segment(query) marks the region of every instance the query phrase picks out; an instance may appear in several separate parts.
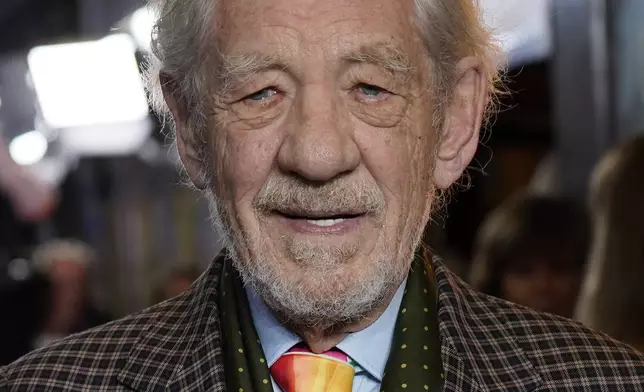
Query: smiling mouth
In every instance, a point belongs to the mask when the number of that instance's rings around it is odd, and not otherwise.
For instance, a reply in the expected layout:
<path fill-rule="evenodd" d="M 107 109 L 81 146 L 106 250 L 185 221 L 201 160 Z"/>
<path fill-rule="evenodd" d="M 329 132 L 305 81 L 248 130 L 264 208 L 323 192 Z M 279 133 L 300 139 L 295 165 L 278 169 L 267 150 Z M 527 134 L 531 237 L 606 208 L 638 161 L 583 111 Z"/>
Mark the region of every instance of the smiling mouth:
<path fill-rule="evenodd" d="M 311 231 L 315 232 L 338 231 L 343 231 L 349 228 L 367 213 L 355 212 L 311 212 L 275 211 L 276 214 L 288 222 L 298 231 Z"/>
<path fill-rule="evenodd" d="M 320 227 L 331 227 L 338 224 L 345 222 L 346 220 L 351 218 L 334 218 L 332 219 L 305 219 L 306 222 Z"/>
<path fill-rule="evenodd" d="M 299 220 L 306 221 L 304 222 L 323 227 L 328 227 L 345 222 L 345 221 L 358 218 L 365 214 L 326 214 L 316 215 L 318 214 L 310 215 L 311 214 L 299 215 L 285 214 L 279 213 L 283 216 L 288 219 Z"/>

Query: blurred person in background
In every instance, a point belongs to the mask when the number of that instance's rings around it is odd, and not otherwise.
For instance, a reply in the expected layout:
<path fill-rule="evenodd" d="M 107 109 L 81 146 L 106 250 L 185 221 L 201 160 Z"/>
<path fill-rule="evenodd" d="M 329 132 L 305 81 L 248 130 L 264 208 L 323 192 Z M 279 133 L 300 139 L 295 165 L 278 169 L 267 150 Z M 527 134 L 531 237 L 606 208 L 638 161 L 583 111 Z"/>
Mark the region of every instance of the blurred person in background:
<path fill-rule="evenodd" d="M 0 260 L 0 366 L 9 364 L 35 348 L 34 343 L 45 324 L 49 308 L 49 285 L 46 276 L 40 273 L 30 260 L 18 258 L 14 258 L 10 260 Z"/>
<path fill-rule="evenodd" d="M 555 314 L 566 317 L 572 317 L 578 294 L 589 243 L 589 229 L 585 210 L 570 200 L 544 196 L 538 196 L 527 193 L 521 193 L 509 199 L 488 215 L 479 230 L 476 241 L 470 280 L 475 288 L 485 293 L 544 312 Z"/>
<path fill-rule="evenodd" d="M 12 158 L 1 134 L 0 135 L 0 364 L 7 364 L 33 349 L 33 343 L 43 326 L 48 308 L 47 300 L 49 287 L 46 277 L 37 270 L 30 257 L 34 247 L 38 244 L 38 224 L 48 219 L 56 206 L 57 198 L 57 190 L 39 179 L 28 168 L 18 165 Z"/>
<path fill-rule="evenodd" d="M 2 267 L 15 258 L 30 259 L 33 248 L 39 243 L 38 232 L 38 224 L 46 221 L 51 216 L 57 203 L 57 190 L 34 175 L 29 168 L 21 166 L 14 162 L 0 133 L 0 263 L 4 263 Z"/>
<path fill-rule="evenodd" d="M 183 294 L 113 323 L 64 339 L 0 369 L 0 390 L 19 391 L 216 391 L 353 392 L 392 391 L 577 391 L 642 390 L 644 355 L 572 321 L 529 310 L 471 290 L 420 243 L 431 214 L 474 158 L 486 108 L 496 91 L 497 69 L 496 47 L 472 0 L 154 0 L 159 18 L 154 29 L 153 58 L 148 74 L 156 107 L 173 114 L 179 154 L 192 183 L 210 199 L 213 219 L 224 230 L 227 249 L 212 262 L 207 272 Z"/>
<path fill-rule="evenodd" d="M 172 270 L 161 282 L 155 293 L 154 298 L 155 303 L 161 302 L 175 297 L 188 290 L 195 280 L 199 277 L 200 274 L 197 267 L 191 265 L 191 266 L 177 268 Z"/>
<path fill-rule="evenodd" d="M 56 189 L 40 180 L 27 168 L 21 166 L 14 162 L 0 134 L 0 193 L 4 194 L 12 206 L 15 214 L 21 221 L 28 222 L 38 222 L 44 220 L 49 217 L 56 205 L 57 199 L 57 194 Z"/>
<path fill-rule="evenodd" d="M 83 331 L 111 321 L 109 316 L 100 311 L 93 306 L 88 286 L 90 269 L 94 261 L 94 251 L 87 245 L 77 240 L 52 240 L 38 247 L 34 253 L 33 260 L 40 271 L 47 277 L 50 288 L 48 316 L 40 335 L 35 344 L 38 347 L 46 346 L 52 342 L 71 334 Z"/>
<path fill-rule="evenodd" d="M 578 320 L 619 340 L 624 341 L 644 351 L 644 140 L 644 136 L 640 136 L 623 143 L 612 149 L 600 160 L 593 173 L 589 195 L 594 240 L 589 260 L 589 265 L 580 298 L 576 316 Z"/>
<path fill-rule="evenodd" d="M 527 190 L 532 194 L 538 195 L 557 196 L 561 196 L 562 192 L 561 179 L 560 160 L 557 153 L 551 152 L 541 159 L 536 168 L 530 182 L 527 186 Z"/>

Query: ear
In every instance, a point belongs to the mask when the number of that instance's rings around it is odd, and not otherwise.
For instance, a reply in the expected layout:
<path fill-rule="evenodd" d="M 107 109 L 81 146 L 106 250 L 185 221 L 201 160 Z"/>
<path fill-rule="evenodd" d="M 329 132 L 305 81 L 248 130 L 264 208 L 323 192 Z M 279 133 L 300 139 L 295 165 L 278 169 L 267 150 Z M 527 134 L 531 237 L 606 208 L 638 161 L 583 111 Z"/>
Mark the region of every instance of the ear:
<path fill-rule="evenodd" d="M 176 128 L 176 137 L 178 153 L 192 183 L 199 189 L 203 189 L 207 186 L 202 174 L 202 167 L 203 163 L 199 156 L 195 138 L 189 126 L 189 111 L 179 95 L 176 82 L 170 75 L 162 73 L 160 77 L 164 99 L 172 114 Z"/>
<path fill-rule="evenodd" d="M 445 123 L 442 136 L 438 150 L 434 174 L 435 185 L 440 189 L 446 189 L 459 179 L 473 158 L 478 145 L 480 128 L 482 124 L 484 110 L 486 103 L 486 82 L 482 70 L 482 64 L 478 58 L 468 57 L 459 62 L 456 70 L 457 82 L 453 90 L 451 102 L 445 113 Z"/>

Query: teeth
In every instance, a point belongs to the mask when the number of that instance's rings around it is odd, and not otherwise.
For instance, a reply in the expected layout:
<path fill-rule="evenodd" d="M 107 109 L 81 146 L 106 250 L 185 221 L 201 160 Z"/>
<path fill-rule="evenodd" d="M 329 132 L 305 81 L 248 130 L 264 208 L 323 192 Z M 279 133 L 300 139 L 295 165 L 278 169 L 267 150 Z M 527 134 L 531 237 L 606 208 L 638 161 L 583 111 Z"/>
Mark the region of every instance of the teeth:
<path fill-rule="evenodd" d="M 347 219 L 321 219 L 313 220 L 307 219 L 306 222 L 307 222 L 314 225 L 322 227 L 329 227 L 343 222 Z"/>

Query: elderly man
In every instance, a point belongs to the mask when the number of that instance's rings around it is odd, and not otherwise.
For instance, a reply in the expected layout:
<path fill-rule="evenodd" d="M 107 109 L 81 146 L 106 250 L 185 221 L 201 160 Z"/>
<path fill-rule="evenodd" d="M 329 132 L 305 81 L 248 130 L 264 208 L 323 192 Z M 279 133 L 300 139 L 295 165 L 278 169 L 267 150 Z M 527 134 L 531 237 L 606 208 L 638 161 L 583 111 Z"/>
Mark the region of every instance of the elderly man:
<path fill-rule="evenodd" d="M 459 179 L 477 148 L 479 131 L 496 76 L 490 39 L 471 0 L 157 0 L 161 17 L 156 27 L 155 53 L 160 63 L 148 72 L 159 87 L 151 92 L 166 103 L 176 124 L 178 152 L 193 183 L 211 198 L 214 218 L 228 235 L 227 250 L 186 293 L 128 318 L 54 344 L 3 369 L 0 384 L 5 390 L 72 391 L 382 391 L 575 391 L 644 390 L 644 357 L 631 349 L 572 322 L 537 313 L 473 292 L 419 246 L 422 231 L 448 188 Z"/>

